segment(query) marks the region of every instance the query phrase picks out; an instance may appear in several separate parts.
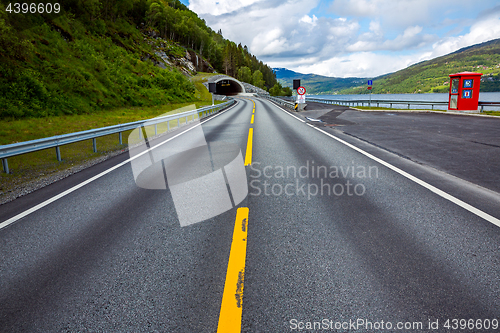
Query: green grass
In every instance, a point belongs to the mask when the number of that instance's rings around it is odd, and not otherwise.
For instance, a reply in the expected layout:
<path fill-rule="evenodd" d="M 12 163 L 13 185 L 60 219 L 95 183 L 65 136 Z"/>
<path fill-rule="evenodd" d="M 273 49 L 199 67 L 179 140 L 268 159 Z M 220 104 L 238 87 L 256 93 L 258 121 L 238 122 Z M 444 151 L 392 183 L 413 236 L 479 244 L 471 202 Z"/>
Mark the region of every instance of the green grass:
<path fill-rule="evenodd" d="M 211 104 L 211 95 L 202 83 L 210 74 L 201 73 L 191 79 L 197 89 L 195 95 L 200 98 L 195 102 L 176 103 L 157 106 L 120 108 L 88 114 L 52 116 L 39 118 L 0 120 L 0 145 L 31 140 L 80 131 L 153 118 L 165 114 L 173 114 L 191 109 L 198 108 Z M 57 161 L 54 148 L 16 156 L 8 158 L 10 174 L 0 173 L 0 202 L 7 192 L 33 181 L 82 164 L 90 160 L 95 160 L 111 153 L 126 149 L 129 135 L 132 131 L 122 132 L 123 145 L 119 144 L 118 134 L 109 135 L 97 138 L 97 153 L 93 153 L 92 140 L 82 141 L 60 147 L 62 162 Z M 167 122 L 157 125 L 158 135 L 167 131 Z M 154 126 L 146 127 L 147 136 L 154 135 Z M 169 121 L 170 129 L 177 127 L 177 121 Z M 181 118 L 181 126 L 186 121 Z M 194 120 L 191 116 L 188 121 Z"/>
<path fill-rule="evenodd" d="M 202 100 L 211 101 L 211 95 L 203 84 L 205 82 L 211 77 L 220 74 L 214 73 L 210 73 L 198 72 L 198 74 L 191 79 L 191 80 L 194 85 L 196 90 L 195 97 L 198 99 Z"/>
<path fill-rule="evenodd" d="M 3 145 L 59 135 L 125 123 L 141 120 L 150 119 L 166 113 L 171 114 L 179 112 L 178 109 L 189 105 L 194 105 L 198 108 L 211 104 L 211 101 L 203 101 L 183 103 L 179 103 L 150 107 L 138 107 L 120 108 L 112 110 L 89 114 L 75 115 L 51 116 L 43 118 L 37 118 L 6 120 L 0 120 L 0 145 Z"/>
<path fill-rule="evenodd" d="M 482 114 L 494 116 L 500 116 L 500 111 L 485 111 L 480 114 Z"/>
<path fill-rule="evenodd" d="M 96 113 L 126 106 L 155 106 L 173 103 L 196 101 L 194 85 L 176 68 L 163 69 L 155 65 L 156 56 L 155 39 L 146 37 L 129 22 L 120 19 L 107 23 L 106 32 L 102 34 L 89 33 L 85 24 L 69 15 L 62 15 L 52 22 L 43 24 L 35 29 L 29 29 L 18 32 L 2 23 L 3 14 L 0 10 L 0 101 L 0 119 L 11 118 L 20 119 L 24 118 Z M 170 53 L 170 48 L 179 49 L 174 44 L 166 42 L 165 50 Z"/>

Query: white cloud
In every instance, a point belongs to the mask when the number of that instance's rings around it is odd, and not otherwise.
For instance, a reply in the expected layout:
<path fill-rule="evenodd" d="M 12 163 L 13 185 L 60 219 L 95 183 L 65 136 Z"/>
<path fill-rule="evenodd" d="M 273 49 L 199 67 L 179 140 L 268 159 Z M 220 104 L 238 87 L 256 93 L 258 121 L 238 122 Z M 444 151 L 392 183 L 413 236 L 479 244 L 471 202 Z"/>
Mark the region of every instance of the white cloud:
<path fill-rule="evenodd" d="M 305 1 L 299 0 L 218 0 L 218 6 L 211 0 L 190 0 L 190 8 L 198 13 L 215 31 L 222 29 L 224 37 L 248 47 L 252 53 L 272 67 L 284 67 L 303 72 L 342 77 L 353 76 L 371 77 L 399 70 L 411 64 L 455 51 L 460 48 L 500 37 L 500 6 L 487 10 L 486 3 L 496 5 L 495 0 L 486 0 L 480 2 L 484 11 L 477 18 L 468 13 L 471 7 L 480 3 L 464 0 L 333 0 L 319 11 L 320 0 Z M 331 12 L 325 16 L 321 14 L 324 8 L 329 8 Z"/>
<path fill-rule="evenodd" d="M 413 56 L 405 56 L 382 55 L 371 52 L 359 52 L 345 56 L 335 57 L 321 61 L 315 64 L 309 65 L 301 65 L 289 69 L 304 73 L 323 73 L 322 75 L 338 77 L 372 77 L 396 71 L 400 69 L 408 66 L 414 62 Z"/>
<path fill-rule="evenodd" d="M 382 31 L 381 27 L 380 22 L 376 21 L 371 21 L 369 26 L 369 30 L 378 35 L 382 33 Z"/>
<path fill-rule="evenodd" d="M 301 22 L 309 24 L 313 26 L 317 26 L 316 25 L 318 18 L 314 15 L 311 17 L 307 15 L 305 15 L 299 20 L 299 24 Z"/>
<path fill-rule="evenodd" d="M 229 13 L 239 9 L 265 0 L 208 0 L 210 1 L 202 0 L 190 0 L 189 5 L 189 9 L 195 12 L 200 15 L 203 14 L 219 15 Z"/>
<path fill-rule="evenodd" d="M 209 14 L 201 15 L 214 30 L 221 29 L 224 37 L 238 43 L 249 46 L 251 52 L 259 57 L 275 52 L 279 54 L 283 52 L 292 52 L 289 56 L 300 54 L 302 55 L 311 49 L 311 43 L 307 41 L 319 24 L 320 19 L 313 15 L 309 16 L 308 13 L 318 4 L 319 0 L 304 2 L 297 0 L 278 1 L 268 0 L 256 2 L 243 8 L 235 9 L 230 13 L 219 15 L 213 15 Z M 267 42 L 272 42 L 271 46 L 263 45 Z M 308 35 L 304 37 L 304 30 Z"/>
<path fill-rule="evenodd" d="M 367 33 L 361 36 L 358 41 L 351 45 L 347 46 L 346 50 L 350 52 L 378 51 L 400 51 L 417 48 L 425 45 L 429 45 L 436 40 L 437 37 L 428 34 L 424 35 L 419 35 L 423 28 L 419 26 L 415 26 L 409 27 L 402 34 L 397 36 L 395 39 L 382 41 L 382 34 Z"/>
<path fill-rule="evenodd" d="M 289 50 L 292 46 L 287 43 L 287 38 L 283 37 L 281 29 L 277 28 L 267 32 L 258 34 L 253 40 L 251 46 L 250 46 L 252 50 L 255 50 L 255 52 L 262 56 L 269 55 L 278 54 Z"/>
<path fill-rule="evenodd" d="M 337 15 L 361 18 L 361 17 L 374 18 L 381 18 L 387 24 L 402 27 L 410 26 L 420 24 L 434 23 L 436 16 L 444 14 L 447 10 L 459 8 L 465 10 L 473 5 L 472 1 L 468 0 L 367 0 L 334 0 L 330 6 L 330 10 Z"/>
<path fill-rule="evenodd" d="M 500 38 L 500 12 L 495 16 L 491 16 L 480 20 L 471 26 L 469 33 L 461 36 L 444 38 L 433 45 L 433 51 L 429 54 L 429 58 L 433 58 L 453 52 L 461 48 L 480 43 L 490 40 Z"/>

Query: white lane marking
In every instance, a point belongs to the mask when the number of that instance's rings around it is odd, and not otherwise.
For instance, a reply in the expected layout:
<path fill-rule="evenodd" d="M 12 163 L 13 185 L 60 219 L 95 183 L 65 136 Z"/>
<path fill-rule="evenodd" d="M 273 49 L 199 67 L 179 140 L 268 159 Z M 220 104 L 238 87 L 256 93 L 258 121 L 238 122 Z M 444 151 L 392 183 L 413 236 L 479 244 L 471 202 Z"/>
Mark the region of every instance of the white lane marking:
<path fill-rule="evenodd" d="M 459 206 L 478 216 L 499 227 L 500 227 L 500 220 L 451 195 L 404 171 L 381 159 L 374 156 L 367 152 L 327 132 L 309 124 L 306 124 L 326 135 L 351 148 L 373 160 L 383 165 L 405 177 L 424 187 L 445 199 L 446 199 Z"/>
<path fill-rule="evenodd" d="M 41 203 L 5 221 L 0 223 L 0 229 L 4 228 L 11 224 L 59 199 L 69 194 L 94 181 L 124 165 L 141 156 L 162 145 L 179 136 L 184 134 L 193 129 L 217 117 L 230 110 L 239 104 L 239 101 L 236 104 L 223 111 L 216 115 L 194 126 L 189 128 L 182 132 L 150 148 L 139 154 L 108 169 L 93 177 L 86 180 L 81 183 L 76 185 L 69 189 Z"/>
<path fill-rule="evenodd" d="M 276 104 L 271 102 L 271 104 L 284 112 L 288 115 L 296 119 L 301 122 L 305 123 L 306 122 L 302 119 L 292 114 L 284 109 L 280 106 Z"/>

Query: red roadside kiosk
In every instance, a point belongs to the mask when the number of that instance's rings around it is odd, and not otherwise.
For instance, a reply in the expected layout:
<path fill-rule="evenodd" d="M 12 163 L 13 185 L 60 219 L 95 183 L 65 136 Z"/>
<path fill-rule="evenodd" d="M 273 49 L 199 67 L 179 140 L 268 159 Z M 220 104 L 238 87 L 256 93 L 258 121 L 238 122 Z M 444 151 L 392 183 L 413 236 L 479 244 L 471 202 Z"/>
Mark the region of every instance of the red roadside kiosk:
<path fill-rule="evenodd" d="M 450 82 L 449 99 L 448 110 L 467 111 L 478 111 L 478 106 L 480 83 L 482 73 L 466 72 L 460 72 L 462 73 L 450 74 Z"/>

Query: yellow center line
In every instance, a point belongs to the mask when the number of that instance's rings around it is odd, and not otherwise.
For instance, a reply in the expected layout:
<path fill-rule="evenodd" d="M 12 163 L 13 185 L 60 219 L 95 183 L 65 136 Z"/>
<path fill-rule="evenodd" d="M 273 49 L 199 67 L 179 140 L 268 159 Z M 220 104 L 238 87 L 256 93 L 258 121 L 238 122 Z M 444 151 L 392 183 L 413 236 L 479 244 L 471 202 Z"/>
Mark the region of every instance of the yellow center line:
<path fill-rule="evenodd" d="M 251 121 L 250 123 L 253 124 L 254 122 L 254 114 L 252 114 Z"/>
<path fill-rule="evenodd" d="M 224 290 L 219 319 L 217 333 L 237 333 L 241 332 L 241 325 L 243 298 L 243 294 L 246 252 L 247 236 L 249 209 L 243 206 L 237 210 L 232 242 L 229 259 Z"/>
<path fill-rule="evenodd" d="M 247 143 L 246 155 L 245 156 L 245 161 L 244 165 L 246 166 L 251 165 L 252 161 L 252 154 L 253 136 L 253 128 L 250 128 L 249 131 Z"/>

